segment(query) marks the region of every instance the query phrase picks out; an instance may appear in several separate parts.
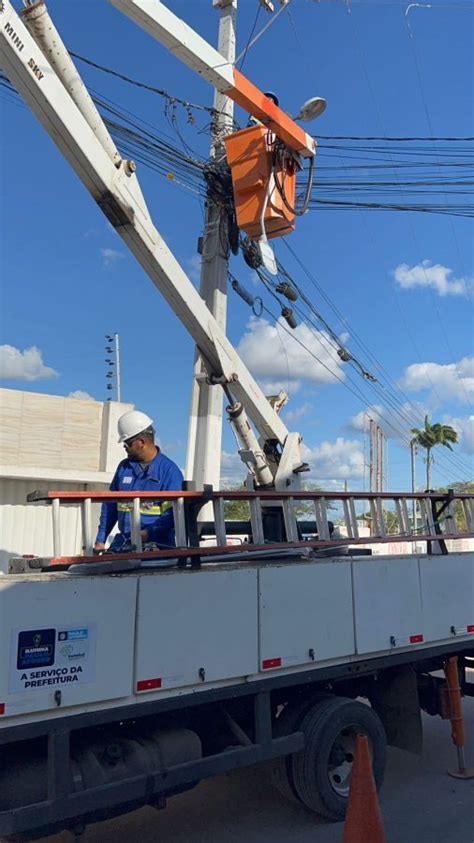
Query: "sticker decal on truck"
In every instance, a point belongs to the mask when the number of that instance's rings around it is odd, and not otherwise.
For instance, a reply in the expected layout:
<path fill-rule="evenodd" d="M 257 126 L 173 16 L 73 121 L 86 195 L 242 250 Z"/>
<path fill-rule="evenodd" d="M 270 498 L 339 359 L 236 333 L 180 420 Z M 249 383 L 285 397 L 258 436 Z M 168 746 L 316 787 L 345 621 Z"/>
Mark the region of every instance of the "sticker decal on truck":
<path fill-rule="evenodd" d="M 18 636 L 17 661 L 17 670 L 23 670 L 30 668 L 48 667 L 54 663 L 55 651 L 55 629 L 43 629 L 31 631 L 21 631 Z"/>
<path fill-rule="evenodd" d="M 58 628 L 27 630 L 13 630 L 12 635 L 12 643 L 10 681 L 10 694 L 27 691 L 44 690 L 67 684 L 92 682 L 95 677 L 95 625 L 77 625 L 73 627 L 62 626 Z"/>

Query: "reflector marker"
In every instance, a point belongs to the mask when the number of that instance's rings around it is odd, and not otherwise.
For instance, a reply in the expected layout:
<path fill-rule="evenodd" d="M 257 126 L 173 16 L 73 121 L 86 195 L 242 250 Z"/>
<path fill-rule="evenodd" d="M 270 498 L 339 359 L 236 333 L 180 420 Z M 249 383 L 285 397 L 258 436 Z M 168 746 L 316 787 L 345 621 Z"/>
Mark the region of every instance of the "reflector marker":
<path fill-rule="evenodd" d="M 5 703 L 0 703 L 0 716 L 4 715 L 5 711 Z"/>
<path fill-rule="evenodd" d="M 274 658 L 270 659 L 266 659 L 262 661 L 262 669 L 265 670 L 274 668 L 281 667 L 281 662 L 282 662 L 281 658 Z"/>
<path fill-rule="evenodd" d="M 155 679 L 144 680 L 138 681 L 136 688 L 137 693 L 160 689 L 162 685 L 162 678 L 153 678 Z"/>
<path fill-rule="evenodd" d="M 415 634 L 405 638 L 397 638 L 394 636 L 390 636 L 390 644 L 391 648 L 405 646 L 411 644 L 416 644 L 424 642 L 424 634 Z"/>
<path fill-rule="evenodd" d="M 418 635 L 414 635 L 410 636 L 409 641 L 411 644 L 418 643 L 422 643 L 424 640 L 424 636 L 421 634 L 416 634 Z"/>
<path fill-rule="evenodd" d="M 458 635 L 474 633 L 474 624 L 473 624 L 462 627 L 453 627 L 452 626 L 451 631 L 453 635 Z"/>

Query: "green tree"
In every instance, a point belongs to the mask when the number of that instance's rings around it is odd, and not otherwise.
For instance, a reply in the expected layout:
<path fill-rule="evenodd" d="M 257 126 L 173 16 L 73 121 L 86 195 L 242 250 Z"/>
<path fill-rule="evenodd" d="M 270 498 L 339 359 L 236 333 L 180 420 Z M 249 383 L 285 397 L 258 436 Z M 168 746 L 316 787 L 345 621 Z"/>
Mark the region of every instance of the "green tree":
<path fill-rule="evenodd" d="M 452 451 L 451 444 L 458 442 L 458 434 L 451 426 L 438 423 L 432 425 L 429 421 L 428 415 L 425 415 L 425 429 L 412 428 L 411 432 L 413 435 L 412 442 L 426 450 L 426 488 L 431 489 L 431 469 L 433 462 L 432 449 L 438 446 L 443 446 Z"/>
<path fill-rule="evenodd" d="M 400 534 L 400 529 L 398 520 L 397 516 L 394 511 L 383 509 L 383 515 L 386 533 L 388 535 L 396 536 Z M 365 520 L 368 526 L 370 527 L 372 523 L 372 516 L 370 512 L 366 512 L 361 518 Z"/>
<path fill-rule="evenodd" d="M 224 516 L 227 521 L 250 521 L 250 510 L 248 502 L 244 500 L 224 500 Z M 244 483 L 230 486 L 222 491 L 247 491 Z"/>

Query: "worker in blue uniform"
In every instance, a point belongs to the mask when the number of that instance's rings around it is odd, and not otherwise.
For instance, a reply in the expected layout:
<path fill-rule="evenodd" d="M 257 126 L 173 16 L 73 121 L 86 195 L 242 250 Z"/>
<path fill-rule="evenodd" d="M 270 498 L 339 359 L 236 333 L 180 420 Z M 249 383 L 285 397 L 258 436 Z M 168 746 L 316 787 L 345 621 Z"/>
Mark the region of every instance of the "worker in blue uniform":
<path fill-rule="evenodd" d="M 118 421 L 119 442 L 124 444 L 127 456 L 118 466 L 109 490 L 126 492 L 139 491 L 181 491 L 183 486 L 183 475 L 177 465 L 162 453 L 159 447 L 155 445 L 153 423 L 152 419 L 144 413 L 133 410 L 122 415 Z M 115 536 L 108 550 L 112 552 L 125 552 L 131 550 L 131 513 L 134 501 L 110 501 L 103 502 L 94 551 L 100 552 L 105 550 L 107 538 L 117 523 L 119 531 Z M 173 513 L 171 501 L 143 499 L 140 504 L 140 515 L 142 542 L 146 544 L 155 543 L 161 546 L 174 546 L 175 541 Z"/>
<path fill-rule="evenodd" d="M 279 100 L 277 96 L 274 92 L 270 91 L 266 91 L 263 95 L 271 101 L 279 108 Z M 251 115 L 249 116 L 246 128 L 257 125 L 261 125 L 261 121 Z"/>

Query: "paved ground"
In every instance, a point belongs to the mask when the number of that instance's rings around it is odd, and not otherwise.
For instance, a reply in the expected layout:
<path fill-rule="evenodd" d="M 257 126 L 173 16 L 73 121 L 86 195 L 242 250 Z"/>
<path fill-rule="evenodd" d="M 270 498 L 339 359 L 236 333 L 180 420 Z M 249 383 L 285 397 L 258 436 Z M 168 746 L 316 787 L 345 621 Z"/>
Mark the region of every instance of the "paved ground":
<path fill-rule="evenodd" d="M 196 843 L 342 843 L 342 824 L 327 823 L 304 810 L 285 801 L 269 784 L 264 770 L 253 768 L 205 782 L 192 791 L 170 800 L 167 810 L 160 812 L 147 808 L 108 822 L 92 826 L 86 833 L 84 843 Z M 385 821 L 388 843 L 474 843 L 474 781 L 459 781 L 446 775 L 446 769 L 455 766 L 456 754 L 450 738 L 450 725 L 438 718 L 425 717 L 425 749 L 421 758 L 393 749 L 389 750 L 387 773 L 381 796 L 381 803 Z M 474 766 L 474 698 L 464 703 L 468 741 L 466 749 L 468 761 Z M 65 834 L 47 838 L 47 843 L 70 843 L 71 838 Z"/>

